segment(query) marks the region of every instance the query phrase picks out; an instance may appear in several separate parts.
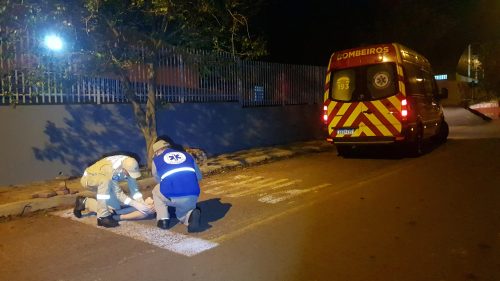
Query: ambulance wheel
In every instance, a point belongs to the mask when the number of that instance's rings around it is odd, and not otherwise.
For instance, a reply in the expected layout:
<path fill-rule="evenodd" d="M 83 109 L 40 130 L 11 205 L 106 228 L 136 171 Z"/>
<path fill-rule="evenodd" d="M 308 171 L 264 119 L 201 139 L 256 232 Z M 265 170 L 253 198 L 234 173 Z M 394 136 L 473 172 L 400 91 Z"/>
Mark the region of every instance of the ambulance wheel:
<path fill-rule="evenodd" d="M 352 149 L 350 145 L 336 145 L 336 149 L 337 149 L 338 156 L 348 156 L 352 153 Z"/>
<path fill-rule="evenodd" d="M 422 155 L 424 152 L 424 145 L 423 130 L 421 125 L 420 125 L 416 127 L 416 131 L 413 140 L 408 144 L 409 146 L 409 150 L 410 156 L 414 157 L 418 157 Z"/>
<path fill-rule="evenodd" d="M 449 127 L 446 121 L 444 120 L 442 120 L 437 133 L 434 137 L 433 140 L 438 144 L 446 143 L 449 132 Z"/>

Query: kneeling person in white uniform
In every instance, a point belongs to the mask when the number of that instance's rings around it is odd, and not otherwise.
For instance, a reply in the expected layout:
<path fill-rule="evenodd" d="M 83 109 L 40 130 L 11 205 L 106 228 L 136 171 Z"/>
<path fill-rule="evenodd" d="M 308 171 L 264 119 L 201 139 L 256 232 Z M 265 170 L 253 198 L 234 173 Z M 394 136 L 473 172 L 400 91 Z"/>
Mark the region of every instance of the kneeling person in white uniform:
<path fill-rule="evenodd" d="M 175 207 L 175 213 L 180 222 L 188 226 L 188 232 L 194 232 L 199 230 L 200 224 L 201 211 L 196 205 L 200 193 L 200 189 L 198 181 L 202 179 L 202 175 L 194 159 L 189 153 L 172 149 L 168 143 L 163 140 L 159 140 L 153 146 L 154 154 L 152 168 L 152 174 L 158 183 L 153 190 L 153 200 L 157 215 L 157 226 L 163 229 L 170 229 L 170 219 L 168 211 L 168 206 Z"/>
<path fill-rule="evenodd" d="M 131 157 L 123 155 L 114 155 L 102 159 L 97 162 L 86 169 L 81 179 L 82 186 L 97 193 L 96 199 L 78 196 L 75 203 L 74 211 L 74 215 L 79 218 L 82 216 L 82 211 L 86 209 L 97 214 L 97 225 L 107 227 L 115 227 L 119 225 L 118 221 L 121 219 L 142 219 L 155 212 L 151 201 L 149 205 L 144 202 L 136 180 L 141 175 L 137 161 Z M 127 181 L 129 191 L 132 197 L 127 196 L 122 190 L 119 185 L 119 181 Z"/>

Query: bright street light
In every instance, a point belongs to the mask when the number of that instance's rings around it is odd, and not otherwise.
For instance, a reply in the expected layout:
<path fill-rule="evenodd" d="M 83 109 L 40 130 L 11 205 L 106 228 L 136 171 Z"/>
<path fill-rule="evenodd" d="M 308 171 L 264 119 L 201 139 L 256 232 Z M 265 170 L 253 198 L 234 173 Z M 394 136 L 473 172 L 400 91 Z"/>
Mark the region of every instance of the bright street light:
<path fill-rule="evenodd" d="M 63 46 L 63 43 L 62 38 L 56 35 L 46 35 L 44 39 L 44 43 L 45 47 L 49 49 L 54 51 L 58 51 L 62 50 Z"/>

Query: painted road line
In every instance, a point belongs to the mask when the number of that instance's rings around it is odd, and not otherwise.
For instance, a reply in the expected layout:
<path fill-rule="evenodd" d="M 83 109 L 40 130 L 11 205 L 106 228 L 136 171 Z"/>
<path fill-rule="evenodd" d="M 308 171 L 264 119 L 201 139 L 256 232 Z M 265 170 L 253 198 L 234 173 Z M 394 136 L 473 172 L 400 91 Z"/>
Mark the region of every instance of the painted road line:
<path fill-rule="evenodd" d="M 246 184 L 242 186 L 235 188 L 230 188 L 226 190 L 225 191 L 227 196 L 230 197 L 237 197 L 241 196 L 237 194 L 242 193 L 246 193 L 250 190 L 255 189 L 261 189 L 263 185 L 272 181 L 274 181 L 274 179 L 270 178 L 272 179 L 263 179 L 260 181 L 254 182 L 250 184 Z"/>
<path fill-rule="evenodd" d="M 271 187 L 270 189 L 274 190 L 279 188 L 288 186 L 296 184 L 301 182 L 303 180 L 292 180 L 292 181 L 277 185 Z"/>
<path fill-rule="evenodd" d="M 247 179 L 251 177 L 251 176 L 240 174 L 239 175 L 235 175 L 234 178 L 236 180 L 243 179 Z"/>
<path fill-rule="evenodd" d="M 320 189 L 331 185 L 330 183 L 327 183 L 319 185 L 310 188 L 304 189 L 295 189 L 282 191 L 267 195 L 260 198 L 257 200 L 260 202 L 271 204 L 275 204 L 292 198 L 302 194 L 318 190 Z"/>
<path fill-rule="evenodd" d="M 243 188 L 248 188 L 255 185 L 259 185 L 262 183 L 266 183 L 270 181 L 272 181 L 272 179 L 264 179 L 264 177 L 256 177 L 240 182 L 236 182 L 228 184 L 224 186 L 220 186 L 217 191 L 211 191 L 212 194 L 223 194 L 223 193 L 227 195 L 239 190 Z"/>
<path fill-rule="evenodd" d="M 251 178 L 250 179 L 239 182 L 232 183 L 227 185 L 223 187 L 218 188 L 218 190 L 213 189 L 209 191 L 207 191 L 208 193 L 216 195 L 233 191 L 237 190 L 252 182 L 258 181 L 263 179 L 263 177 L 259 176 Z"/>
<path fill-rule="evenodd" d="M 202 183 L 202 186 L 205 187 L 211 186 L 214 185 L 218 185 L 223 184 L 228 182 L 232 182 L 235 180 L 246 179 L 250 178 L 250 176 L 244 175 L 237 175 L 232 178 L 234 179 L 226 180 L 214 180 L 206 182 L 207 183 Z"/>
<path fill-rule="evenodd" d="M 230 182 L 233 180 L 223 180 L 221 181 L 215 180 L 211 181 L 210 181 L 206 183 L 201 183 L 201 185 L 203 188 L 210 187 L 210 186 L 224 184 L 228 182 Z"/>
<path fill-rule="evenodd" d="M 258 199 L 259 203 L 260 202 L 271 204 L 275 204 L 282 201 L 286 200 L 307 192 L 308 191 L 304 190 L 292 189 L 293 190 L 288 190 L 264 196 Z"/>
<path fill-rule="evenodd" d="M 51 213 L 57 216 L 70 219 L 79 222 L 120 235 L 135 239 L 155 246 L 167 250 L 186 256 L 191 257 L 218 246 L 220 244 L 209 241 L 158 228 L 158 227 L 131 221 L 120 221 L 120 227 L 110 228 L 98 227 L 96 223 L 96 216 L 84 217 L 80 219 L 74 217 L 72 208 L 67 210 L 59 211 Z"/>
<path fill-rule="evenodd" d="M 215 192 L 219 190 L 224 187 L 224 184 L 236 181 L 237 180 L 250 178 L 250 176 L 242 175 L 236 175 L 238 176 L 234 176 L 233 179 L 227 180 L 223 180 L 219 181 L 219 180 L 210 181 L 207 183 L 202 183 L 201 186 L 204 189 L 211 186 L 217 185 L 219 185 L 214 188 L 210 189 L 208 189 L 204 192 L 212 193 L 210 192 Z"/>
<path fill-rule="evenodd" d="M 289 179 L 281 179 L 277 180 L 271 179 L 273 181 L 268 183 L 263 184 L 259 183 L 258 184 L 256 187 L 251 188 L 235 193 L 228 195 L 228 197 L 236 197 L 248 195 L 253 194 L 261 190 L 274 185 L 285 182 L 289 181 Z"/>
<path fill-rule="evenodd" d="M 265 187 L 274 186 L 277 184 L 279 184 L 289 181 L 288 177 L 283 179 L 279 179 L 269 183 L 262 185 L 261 186 L 261 187 Z"/>

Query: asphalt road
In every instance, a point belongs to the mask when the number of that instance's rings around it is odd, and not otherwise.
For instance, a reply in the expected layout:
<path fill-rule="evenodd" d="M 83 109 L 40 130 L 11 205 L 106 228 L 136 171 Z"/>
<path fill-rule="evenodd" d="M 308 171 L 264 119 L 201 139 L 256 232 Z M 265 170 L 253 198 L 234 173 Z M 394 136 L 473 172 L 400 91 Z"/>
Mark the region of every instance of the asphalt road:
<path fill-rule="evenodd" d="M 62 212 L 41 214 L 0 223 L 0 280 L 385 280 L 500 280 L 500 175 L 499 170 L 500 148 L 500 124 L 494 122 L 466 121 L 470 116 L 459 110 L 449 111 L 451 128 L 449 141 L 418 158 L 396 158 L 384 150 L 351 158 L 338 158 L 334 152 L 318 153 L 216 175 L 203 180 L 201 203 L 205 226 L 204 232 L 189 235 L 181 225 L 145 240 L 125 232 L 136 229 L 155 229 L 153 221 L 122 223 L 123 232 L 117 233 L 94 227 L 95 218 L 89 217 L 79 221 L 60 217 Z M 182 241 L 197 245 L 186 250 Z M 150 239 L 170 242 L 155 245 Z"/>

